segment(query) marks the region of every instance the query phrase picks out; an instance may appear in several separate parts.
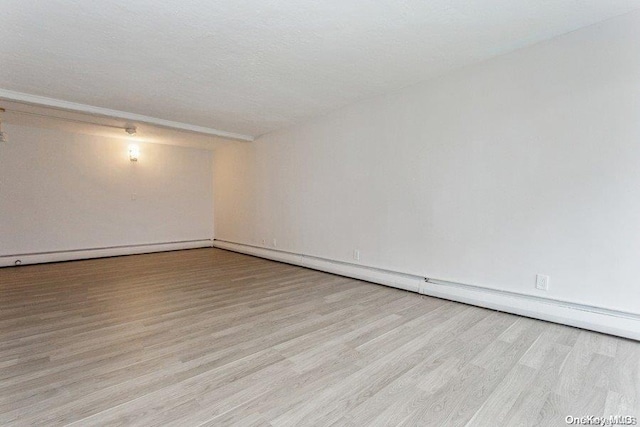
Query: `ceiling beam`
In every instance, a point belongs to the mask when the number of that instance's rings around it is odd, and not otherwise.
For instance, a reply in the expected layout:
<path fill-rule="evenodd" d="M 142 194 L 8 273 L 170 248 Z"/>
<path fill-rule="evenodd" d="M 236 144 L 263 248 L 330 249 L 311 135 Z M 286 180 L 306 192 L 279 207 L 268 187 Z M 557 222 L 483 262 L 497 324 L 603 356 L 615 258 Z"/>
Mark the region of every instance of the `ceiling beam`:
<path fill-rule="evenodd" d="M 19 102 L 27 104 L 51 108 L 72 112 L 82 113 L 91 115 L 125 120 L 137 123 L 144 123 L 167 128 L 185 131 L 231 139 L 245 141 L 255 141 L 253 136 L 234 133 L 220 130 L 186 123 L 178 122 L 122 111 L 109 109 L 45 97 L 19 92 L 2 89 L 0 87 L 0 100 Z"/>

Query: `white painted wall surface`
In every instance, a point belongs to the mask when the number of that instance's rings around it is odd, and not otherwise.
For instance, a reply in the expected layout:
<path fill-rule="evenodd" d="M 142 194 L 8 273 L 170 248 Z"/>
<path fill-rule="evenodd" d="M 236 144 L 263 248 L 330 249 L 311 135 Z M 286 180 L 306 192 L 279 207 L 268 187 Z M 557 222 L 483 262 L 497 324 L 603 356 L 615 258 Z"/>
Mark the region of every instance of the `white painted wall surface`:
<path fill-rule="evenodd" d="M 141 245 L 213 238 L 212 181 L 212 152 L 207 150 L 137 142 L 141 153 L 138 163 L 129 162 L 128 153 L 129 140 L 79 134 L 64 131 L 27 126 L 4 124 L 3 128 L 10 138 L 8 143 L 0 144 L 0 256 L 129 245 Z M 131 200 L 132 193 L 136 193 L 136 200 Z"/>
<path fill-rule="evenodd" d="M 385 96 L 367 100 L 307 123 L 261 137 L 257 142 L 216 148 L 214 164 L 216 239 L 260 246 L 277 238 L 277 249 L 351 263 L 354 249 L 361 250 L 360 264 L 402 272 L 640 314 L 640 83 L 640 13 L 628 14 Z M 552 276 L 548 293 L 534 289 L 536 272 Z"/>

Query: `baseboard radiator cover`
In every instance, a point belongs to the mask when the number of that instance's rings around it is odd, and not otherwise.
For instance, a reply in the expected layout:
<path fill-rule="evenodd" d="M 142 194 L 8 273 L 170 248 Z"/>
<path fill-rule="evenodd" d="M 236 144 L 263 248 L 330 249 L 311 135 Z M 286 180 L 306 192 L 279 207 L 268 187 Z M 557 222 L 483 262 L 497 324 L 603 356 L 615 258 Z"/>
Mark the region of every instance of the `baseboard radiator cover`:
<path fill-rule="evenodd" d="M 267 248 L 215 239 L 212 243 L 214 247 L 317 270 L 384 285 L 435 297 L 542 320 L 623 337 L 640 341 L 640 314 L 632 313 L 594 306 L 495 289 L 429 278 L 350 263 Z"/>
<path fill-rule="evenodd" d="M 28 253 L 0 256 L 0 267 L 67 261 L 117 256 L 139 254 L 198 248 L 208 247 L 212 247 L 212 239 L 200 239 L 198 240 L 190 240 L 144 244 L 127 245 L 104 247 L 54 251 L 35 253 Z"/>

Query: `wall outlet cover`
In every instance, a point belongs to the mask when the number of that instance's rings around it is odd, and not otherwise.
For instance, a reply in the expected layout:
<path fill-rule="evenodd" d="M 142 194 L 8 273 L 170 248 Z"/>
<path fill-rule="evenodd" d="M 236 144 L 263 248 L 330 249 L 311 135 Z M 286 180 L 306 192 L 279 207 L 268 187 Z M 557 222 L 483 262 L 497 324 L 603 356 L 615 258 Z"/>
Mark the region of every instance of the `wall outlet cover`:
<path fill-rule="evenodd" d="M 537 274 L 536 277 L 536 289 L 541 290 L 547 291 L 549 287 L 550 277 L 547 275 Z"/>

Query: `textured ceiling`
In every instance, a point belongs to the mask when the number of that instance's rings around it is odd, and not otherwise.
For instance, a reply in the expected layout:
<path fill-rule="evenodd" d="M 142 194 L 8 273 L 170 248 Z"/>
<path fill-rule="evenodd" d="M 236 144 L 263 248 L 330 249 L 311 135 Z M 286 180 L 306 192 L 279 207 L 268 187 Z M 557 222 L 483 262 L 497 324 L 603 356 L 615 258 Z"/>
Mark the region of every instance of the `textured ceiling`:
<path fill-rule="evenodd" d="M 519 48 L 639 8 L 640 0 L 379 0 L 372 2 L 349 0 L 302 1 L 298 0 L 100 0 L 0 0 L 0 88 L 256 136 L 340 107 L 354 101 L 425 80 L 455 68 Z"/>

